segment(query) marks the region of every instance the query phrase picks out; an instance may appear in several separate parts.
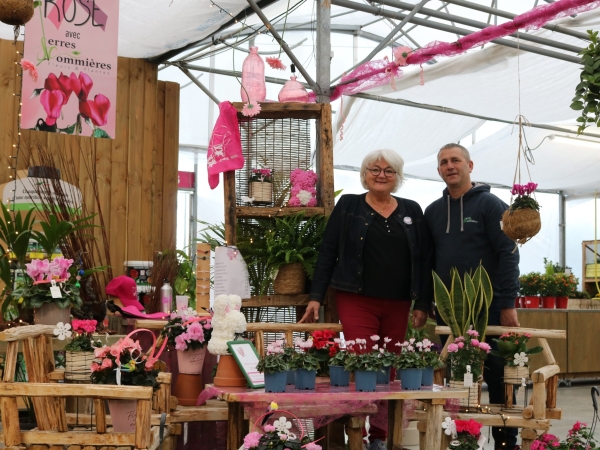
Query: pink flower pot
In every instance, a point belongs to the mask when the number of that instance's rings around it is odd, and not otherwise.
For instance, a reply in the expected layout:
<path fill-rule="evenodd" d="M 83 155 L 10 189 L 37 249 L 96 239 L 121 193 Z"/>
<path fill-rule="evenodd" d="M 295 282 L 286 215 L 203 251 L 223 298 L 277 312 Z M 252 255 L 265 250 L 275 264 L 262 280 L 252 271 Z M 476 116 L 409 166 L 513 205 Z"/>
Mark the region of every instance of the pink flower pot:
<path fill-rule="evenodd" d="M 549 296 L 543 296 L 542 299 L 543 308 L 549 309 L 553 309 L 555 308 L 556 298 L 557 297 Z"/>
<path fill-rule="evenodd" d="M 568 307 L 568 303 L 569 299 L 568 296 L 559 296 L 561 297 L 556 297 L 556 308 L 559 309 L 567 309 Z"/>
<path fill-rule="evenodd" d="M 198 374 L 202 373 L 202 370 L 206 352 L 206 346 L 199 349 L 182 351 L 178 350 L 177 353 L 179 373 L 188 374 Z"/>
<path fill-rule="evenodd" d="M 539 308 L 540 298 L 541 297 L 535 296 L 528 296 L 524 297 L 524 307 L 527 308 Z"/>
<path fill-rule="evenodd" d="M 129 433 L 135 432 L 135 428 L 137 411 L 136 412 L 137 402 L 134 400 L 108 400 L 108 404 L 114 432 Z"/>

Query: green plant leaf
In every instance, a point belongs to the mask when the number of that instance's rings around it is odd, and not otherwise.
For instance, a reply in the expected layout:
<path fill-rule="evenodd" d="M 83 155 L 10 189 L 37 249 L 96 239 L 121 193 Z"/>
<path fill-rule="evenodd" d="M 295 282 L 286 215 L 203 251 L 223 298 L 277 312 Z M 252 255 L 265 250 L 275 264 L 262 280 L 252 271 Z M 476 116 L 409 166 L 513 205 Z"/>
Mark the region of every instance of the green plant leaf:
<path fill-rule="evenodd" d="M 110 139 L 111 138 L 106 131 L 105 131 L 100 128 L 95 128 L 93 133 L 92 136 L 92 137 L 99 138 L 106 138 Z M 87 118 L 86 121 L 87 123 Z"/>
<path fill-rule="evenodd" d="M 457 323 L 454 310 L 452 306 L 450 295 L 445 285 L 438 275 L 434 272 L 432 272 L 434 289 L 434 295 L 437 309 L 443 321 L 450 327 L 451 331 L 454 336 L 460 336 L 461 332 Z"/>

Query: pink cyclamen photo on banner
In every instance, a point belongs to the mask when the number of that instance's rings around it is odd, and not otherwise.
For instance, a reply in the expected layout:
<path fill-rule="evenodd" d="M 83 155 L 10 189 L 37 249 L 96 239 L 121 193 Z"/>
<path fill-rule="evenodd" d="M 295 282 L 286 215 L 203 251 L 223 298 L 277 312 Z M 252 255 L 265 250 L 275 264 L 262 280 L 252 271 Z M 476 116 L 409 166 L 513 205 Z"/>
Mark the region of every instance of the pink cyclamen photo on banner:
<path fill-rule="evenodd" d="M 58 133 L 115 139 L 116 121 L 119 0 L 34 0 L 35 11 L 33 18 L 26 24 L 25 33 L 24 54 L 21 62 L 23 72 L 21 128 Z"/>

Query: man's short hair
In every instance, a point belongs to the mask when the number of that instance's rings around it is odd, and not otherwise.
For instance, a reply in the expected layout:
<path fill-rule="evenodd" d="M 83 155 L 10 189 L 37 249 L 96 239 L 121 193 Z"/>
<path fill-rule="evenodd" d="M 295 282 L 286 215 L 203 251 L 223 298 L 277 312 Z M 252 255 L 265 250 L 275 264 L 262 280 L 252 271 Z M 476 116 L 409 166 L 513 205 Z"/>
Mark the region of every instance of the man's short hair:
<path fill-rule="evenodd" d="M 468 150 L 463 146 L 457 143 L 449 143 L 443 146 L 442 146 L 438 153 L 437 158 L 439 164 L 439 156 L 442 151 L 445 150 L 453 148 L 459 148 L 462 152 L 464 157 L 465 157 L 467 162 L 471 161 L 470 160 L 470 154 Z"/>

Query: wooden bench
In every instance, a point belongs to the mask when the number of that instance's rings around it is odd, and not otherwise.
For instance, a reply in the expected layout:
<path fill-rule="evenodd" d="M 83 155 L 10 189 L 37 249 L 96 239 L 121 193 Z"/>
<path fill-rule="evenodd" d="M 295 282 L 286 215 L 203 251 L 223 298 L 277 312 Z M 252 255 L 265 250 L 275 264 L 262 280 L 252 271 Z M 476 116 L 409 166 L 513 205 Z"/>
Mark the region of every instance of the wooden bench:
<path fill-rule="evenodd" d="M 6 330 L 0 334 L 0 340 L 7 343 L 4 373 L 0 388 L 0 405 L 3 427 L 2 440 L 7 448 L 28 447 L 36 450 L 47 449 L 92 447 L 105 448 L 128 447 L 139 449 L 154 449 L 159 448 L 161 431 L 160 422 L 162 413 L 168 413 L 171 407 L 170 390 L 171 374 L 161 373 L 158 379 L 160 386 L 156 392 L 150 387 L 85 384 L 64 384 L 58 382 L 64 379 L 64 371 L 54 370 L 54 355 L 52 347 L 53 326 L 33 325 Z M 112 424 L 110 416 L 106 416 L 105 403 L 106 399 L 133 400 L 137 402 L 135 431 L 131 433 L 117 433 L 108 428 Z M 21 431 L 19 423 L 17 397 L 31 397 L 37 420 L 37 428 L 30 431 Z M 93 398 L 95 411 L 93 415 L 76 415 L 66 413 L 66 398 Z M 29 382 L 13 382 L 20 344 L 24 355 Z M 171 435 L 179 431 L 178 426 L 171 425 L 168 414 L 162 430 L 163 449 L 175 448 Z M 74 424 L 95 426 L 95 431 L 75 429 Z"/>
<path fill-rule="evenodd" d="M 539 434 L 550 429 L 550 419 L 558 420 L 562 418 L 562 410 L 556 407 L 556 396 L 560 369 L 553 355 L 549 345 L 546 339 L 566 339 L 566 330 L 549 330 L 492 326 L 488 326 L 485 336 L 499 336 L 506 333 L 528 334 L 537 339 L 539 345 L 544 349 L 540 355 L 544 360 L 546 365 L 534 371 L 530 376 L 533 383 L 533 392 L 528 407 L 512 405 L 512 385 L 506 385 L 506 397 L 509 401 L 510 413 L 504 405 L 480 405 L 480 412 L 458 413 L 455 418 L 463 420 L 473 419 L 487 426 L 521 428 L 522 450 L 530 450 L 531 444 Z M 450 335 L 440 355 L 445 359 L 448 354 L 447 348 L 454 340 L 449 327 L 438 326 L 435 330 L 436 335 Z M 427 429 L 423 412 L 417 412 L 415 418 L 419 420 L 418 427 L 420 434 L 421 450 L 431 450 L 425 448 L 422 440 Z M 444 433 L 440 449 L 445 450 L 449 443 L 448 437 Z M 436 384 L 442 384 L 443 373 L 437 372 L 436 377 Z M 449 417 L 450 413 L 445 411 L 445 415 Z"/>

